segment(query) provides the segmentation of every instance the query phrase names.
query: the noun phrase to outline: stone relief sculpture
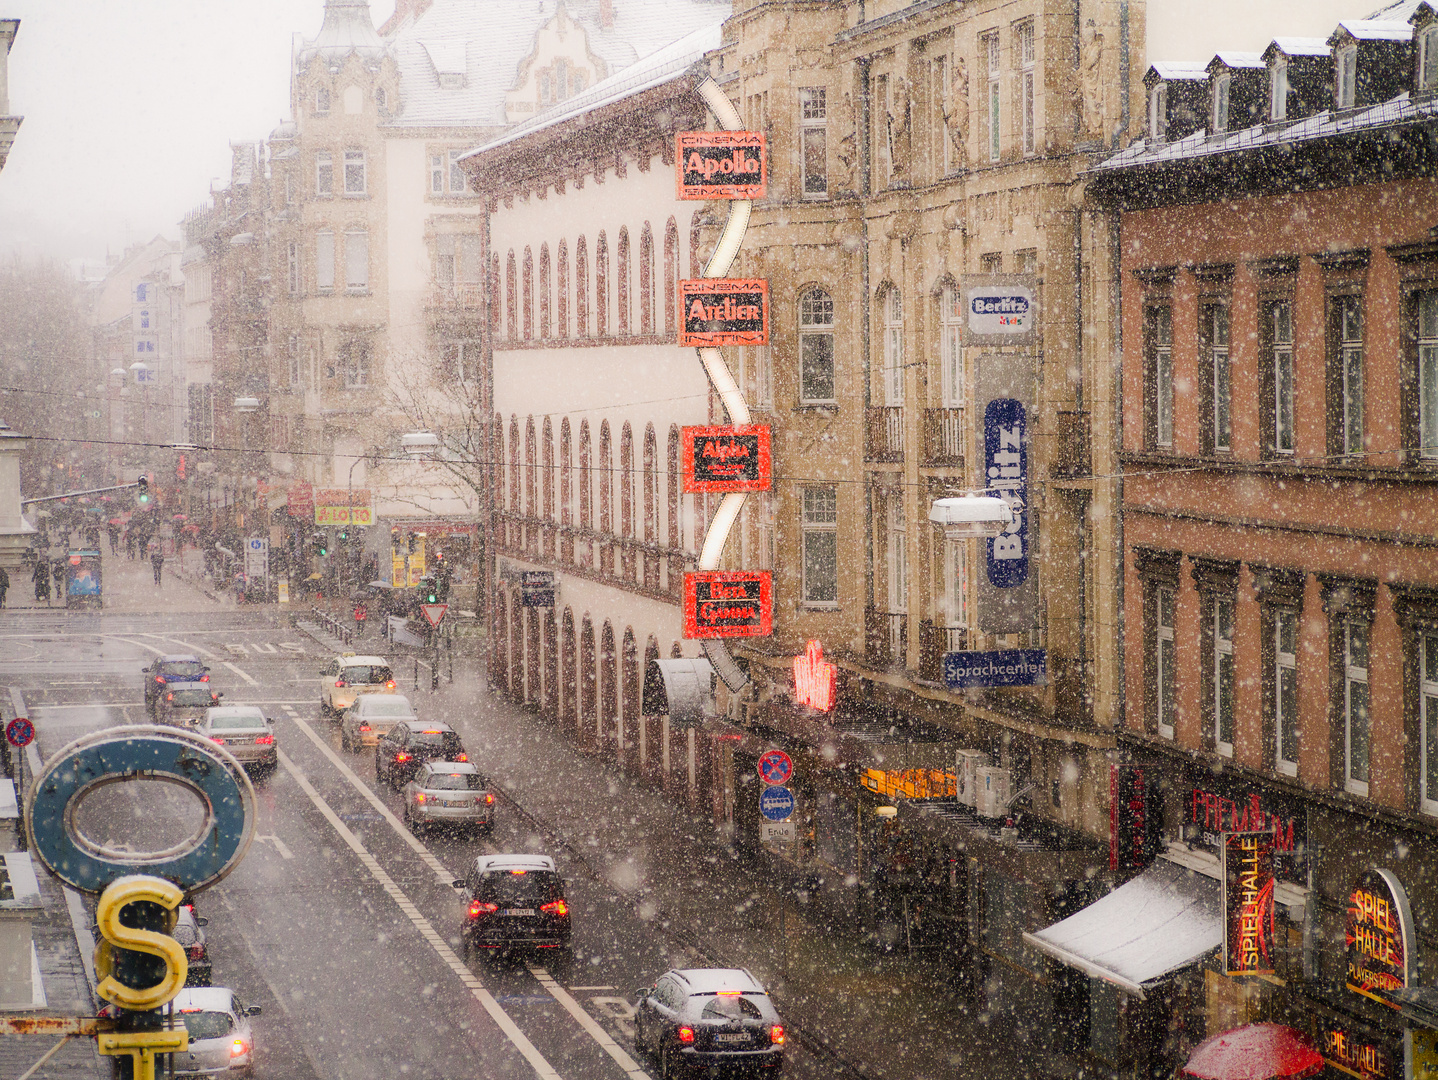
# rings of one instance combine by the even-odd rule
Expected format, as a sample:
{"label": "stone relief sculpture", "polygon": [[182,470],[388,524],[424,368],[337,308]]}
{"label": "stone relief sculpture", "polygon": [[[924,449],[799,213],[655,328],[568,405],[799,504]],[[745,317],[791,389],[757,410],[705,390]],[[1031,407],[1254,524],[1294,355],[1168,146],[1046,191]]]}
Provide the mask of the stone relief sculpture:
{"label": "stone relief sculpture", "polygon": [[890,186],[907,186],[912,180],[912,107],[910,85],[906,78],[899,76],[893,80],[891,97],[887,110],[888,140],[891,169]]}
{"label": "stone relief sculpture", "polygon": [[968,79],[966,59],[956,54],[952,61],[952,71],[943,101],[943,117],[954,152],[954,165],[956,170],[967,169],[968,101]]}
{"label": "stone relief sculpture", "polygon": [[1083,92],[1083,125],[1086,133],[1101,139],[1105,137],[1105,122],[1106,110],[1105,85],[1102,75],[1104,36],[1097,31],[1093,20],[1087,20],[1081,35],[1080,55]]}

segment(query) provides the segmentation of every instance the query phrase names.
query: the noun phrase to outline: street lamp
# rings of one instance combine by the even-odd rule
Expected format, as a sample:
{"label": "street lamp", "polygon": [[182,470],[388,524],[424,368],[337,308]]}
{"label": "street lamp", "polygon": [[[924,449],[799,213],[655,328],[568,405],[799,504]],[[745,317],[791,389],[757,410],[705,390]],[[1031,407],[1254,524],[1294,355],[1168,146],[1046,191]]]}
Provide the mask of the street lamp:
{"label": "street lamp", "polygon": [[402,449],[409,455],[413,457],[433,457],[439,448],[439,437],[433,433],[428,431],[405,433],[400,440]]}
{"label": "street lamp", "polygon": [[1000,535],[1015,522],[1014,511],[1009,502],[996,496],[968,494],[963,496],[936,500],[929,511],[928,519],[943,528],[946,540],[983,539]]}

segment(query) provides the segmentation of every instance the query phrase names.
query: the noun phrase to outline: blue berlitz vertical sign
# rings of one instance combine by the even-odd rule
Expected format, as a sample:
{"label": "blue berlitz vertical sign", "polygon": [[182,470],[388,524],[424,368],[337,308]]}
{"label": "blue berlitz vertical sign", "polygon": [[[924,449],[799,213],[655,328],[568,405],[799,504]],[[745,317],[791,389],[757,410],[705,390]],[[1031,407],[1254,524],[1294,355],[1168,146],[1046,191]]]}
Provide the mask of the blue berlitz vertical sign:
{"label": "blue berlitz vertical sign", "polygon": [[1028,433],[1027,428],[1027,411],[1023,403],[1013,398],[998,398],[987,402],[984,414],[984,467],[988,487],[1006,500],[1014,511],[1014,520],[1003,533],[986,541],[986,569],[989,583],[996,588],[1012,588],[1024,584],[1029,574],[1029,558],[1027,528]]}

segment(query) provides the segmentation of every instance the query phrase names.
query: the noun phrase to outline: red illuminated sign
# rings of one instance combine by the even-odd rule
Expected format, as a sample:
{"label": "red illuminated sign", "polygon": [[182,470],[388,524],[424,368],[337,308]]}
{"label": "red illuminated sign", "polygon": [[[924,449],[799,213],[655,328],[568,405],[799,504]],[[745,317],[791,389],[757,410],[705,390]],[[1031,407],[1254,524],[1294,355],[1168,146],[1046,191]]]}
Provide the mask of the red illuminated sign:
{"label": "red illuminated sign", "polygon": [[1225,834],[1222,858],[1225,909],[1224,940],[1225,973],[1229,975],[1273,974],[1274,878],[1273,866],[1274,838],[1272,833],[1245,832]]}
{"label": "red illuminated sign", "polygon": [[684,636],[689,639],[766,636],[772,631],[772,578],[768,571],[713,571],[686,573],[684,577]]}
{"label": "red illuminated sign", "polygon": [[717,347],[733,345],[767,345],[769,341],[769,295],[767,279],[699,279],[679,281],[679,302],[682,316],[679,334],[679,345],[687,347]]}
{"label": "red illuminated sign", "polygon": [[768,490],[771,485],[771,455],[770,430],[766,424],[717,427],[683,427],[682,432],[683,489],[686,493],[752,491]]}
{"label": "red illuminated sign", "polygon": [[1152,862],[1155,854],[1158,821],[1149,808],[1149,769],[1144,765],[1128,763],[1111,764],[1110,785],[1110,868],[1114,870],[1140,869]]}
{"label": "red illuminated sign", "polygon": [[1348,989],[1394,1008],[1399,1007],[1387,998],[1386,993],[1409,986],[1414,943],[1411,913],[1404,888],[1389,870],[1366,871],[1350,894],[1345,927]]}
{"label": "red illuminated sign", "polygon": [[1319,1031],[1320,1052],[1330,1066],[1348,1075],[1364,1080],[1392,1080],[1398,1073],[1396,1058],[1372,1040],[1335,1025],[1322,1025]]}
{"label": "red illuminated sign", "polygon": [[796,656],[793,661],[793,672],[796,702],[823,711],[828,711],[833,707],[836,695],[837,668],[834,664],[823,660],[821,643],[817,641],[809,641],[804,655]]}
{"label": "red illuminated sign", "polygon": [[676,133],[676,193],[680,200],[743,199],[763,198],[767,177],[765,137],[762,133],[742,131],[692,131]]}

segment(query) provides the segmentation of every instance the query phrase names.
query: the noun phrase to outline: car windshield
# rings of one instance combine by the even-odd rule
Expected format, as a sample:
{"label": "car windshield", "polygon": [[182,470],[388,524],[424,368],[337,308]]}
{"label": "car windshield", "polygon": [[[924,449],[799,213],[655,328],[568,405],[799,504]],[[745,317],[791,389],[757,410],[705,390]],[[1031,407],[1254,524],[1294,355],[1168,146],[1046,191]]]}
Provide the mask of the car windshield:
{"label": "car windshield", "polygon": [[701,1014],[701,1019],[718,1020],[762,1019],[762,1012],[754,1002],[741,995],[716,995],[707,1002]]}
{"label": "car windshield", "polygon": [[366,698],[361,713],[366,718],[408,718],[414,715],[410,705],[404,700],[391,698],[387,696]]}
{"label": "car windshield", "polygon": [[198,679],[204,672],[203,665],[197,661],[164,661],[159,666],[159,673],[171,679],[179,680],[188,679]]}
{"label": "car windshield", "polygon": [[386,666],[356,665],[348,665],[342,668],[342,679],[350,685],[381,684],[389,681],[392,677],[390,668]]}
{"label": "car windshield", "polygon": [[179,690],[171,693],[170,704],[177,707],[208,706],[214,703],[210,691],[198,690]]}
{"label": "car windshield", "polygon": [[434,790],[482,790],[484,786],[483,778],[476,774],[470,773],[436,773],[429,776],[424,782],[424,788]]}
{"label": "car windshield", "polygon": [[516,872],[501,870],[486,874],[482,880],[481,891],[487,898],[504,906],[534,907],[558,898],[560,891],[555,875],[547,871],[530,871]]}
{"label": "car windshield", "polygon": [[218,1038],[226,1036],[232,1028],[232,1020],[228,1013],[209,1011],[182,1011],[181,1016],[190,1038],[196,1040]]}
{"label": "car windshield", "polygon": [[261,714],[254,713],[225,714],[211,714],[208,725],[213,729],[247,729],[265,727],[265,720]]}

